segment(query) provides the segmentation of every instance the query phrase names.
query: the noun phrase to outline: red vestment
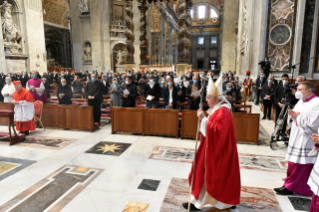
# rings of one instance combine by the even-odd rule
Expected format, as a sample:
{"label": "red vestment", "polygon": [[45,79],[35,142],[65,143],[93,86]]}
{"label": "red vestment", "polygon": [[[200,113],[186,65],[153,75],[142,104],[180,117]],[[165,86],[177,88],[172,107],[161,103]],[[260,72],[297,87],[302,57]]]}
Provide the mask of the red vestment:
{"label": "red vestment", "polygon": [[[241,190],[240,173],[239,163],[236,140],[231,111],[227,108],[222,106],[214,112],[209,118],[206,127],[206,137],[201,136],[201,142],[196,154],[195,165],[194,184],[193,182],[192,194],[196,200],[198,200],[202,189],[204,185],[207,193],[212,197],[218,201],[230,205],[236,205],[240,204],[240,194]],[[189,182],[191,186],[192,175],[193,167],[189,177]]]}
{"label": "red vestment", "polygon": [[15,116],[14,118],[16,122],[16,130],[20,132],[33,131],[35,130],[34,118],[34,108],[33,103],[34,99],[32,95],[29,91],[24,88],[23,88],[18,92],[19,91],[14,91],[12,100],[13,100],[20,103],[15,105]]}

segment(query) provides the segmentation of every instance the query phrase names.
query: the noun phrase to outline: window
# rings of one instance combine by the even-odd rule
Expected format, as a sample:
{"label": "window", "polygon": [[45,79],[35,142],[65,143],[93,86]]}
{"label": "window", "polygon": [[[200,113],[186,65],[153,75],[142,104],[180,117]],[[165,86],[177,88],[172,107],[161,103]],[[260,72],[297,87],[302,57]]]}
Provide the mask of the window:
{"label": "window", "polygon": [[204,19],[205,18],[206,10],[206,6],[202,5],[200,6],[198,6],[198,19]]}
{"label": "window", "polygon": [[216,45],[217,43],[217,37],[211,37],[211,43],[212,45]]}
{"label": "window", "polygon": [[198,45],[203,45],[204,43],[204,37],[198,37]]}
{"label": "window", "polygon": [[192,19],[193,18],[193,14],[194,12],[192,8],[190,11],[190,15]]}
{"label": "window", "polygon": [[218,18],[218,15],[214,9],[211,9],[211,10],[210,14],[211,18]]}

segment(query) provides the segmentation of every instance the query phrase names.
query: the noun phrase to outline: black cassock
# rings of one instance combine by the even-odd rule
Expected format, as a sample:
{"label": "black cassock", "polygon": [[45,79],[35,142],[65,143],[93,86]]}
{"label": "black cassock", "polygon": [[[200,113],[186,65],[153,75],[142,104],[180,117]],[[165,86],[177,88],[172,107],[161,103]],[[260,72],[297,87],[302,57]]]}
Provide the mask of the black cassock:
{"label": "black cassock", "polygon": [[[72,100],[71,99],[73,94],[70,86],[66,85],[67,86],[61,86],[63,85],[59,86],[57,92],[57,96],[59,100],[59,104],[65,104],[63,105],[72,104]],[[64,96],[60,98],[60,95],[58,94],[64,94]]]}
{"label": "black cassock", "polygon": [[132,83],[129,85],[125,85],[123,91],[127,89],[130,93],[128,96],[128,98],[124,98],[124,93],[122,93],[122,107],[135,107],[135,99],[137,96],[137,90],[136,86]]}

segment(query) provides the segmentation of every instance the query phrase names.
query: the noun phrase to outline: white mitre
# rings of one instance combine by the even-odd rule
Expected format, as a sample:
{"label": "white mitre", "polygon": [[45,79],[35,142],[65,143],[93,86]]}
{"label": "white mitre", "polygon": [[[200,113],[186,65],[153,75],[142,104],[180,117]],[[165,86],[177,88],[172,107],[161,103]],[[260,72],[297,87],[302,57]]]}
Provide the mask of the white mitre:
{"label": "white mitre", "polygon": [[211,77],[212,76],[209,76],[209,80],[207,90],[207,96],[218,97],[224,96],[223,95],[222,79],[222,75],[220,75],[220,76],[214,84],[214,82]]}

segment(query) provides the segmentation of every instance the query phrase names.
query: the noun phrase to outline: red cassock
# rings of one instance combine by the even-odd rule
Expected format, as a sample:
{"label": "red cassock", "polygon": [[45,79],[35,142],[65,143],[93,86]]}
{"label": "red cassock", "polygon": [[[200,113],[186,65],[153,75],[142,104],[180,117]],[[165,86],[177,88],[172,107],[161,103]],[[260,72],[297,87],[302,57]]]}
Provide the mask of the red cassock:
{"label": "red cassock", "polygon": [[[209,117],[206,128],[206,138],[201,134],[201,142],[196,154],[194,179],[192,191],[192,195],[198,200],[201,191],[205,183],[206,192],[215,199],[220,202],[231,205],[236,205],[240,204],[240,197],[241,187],[239,163],[236,140],[231,111],[227,108],[221,107]],[[191,185],[192,174],[193,168],[189,176],[189,184]]]}

